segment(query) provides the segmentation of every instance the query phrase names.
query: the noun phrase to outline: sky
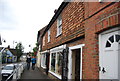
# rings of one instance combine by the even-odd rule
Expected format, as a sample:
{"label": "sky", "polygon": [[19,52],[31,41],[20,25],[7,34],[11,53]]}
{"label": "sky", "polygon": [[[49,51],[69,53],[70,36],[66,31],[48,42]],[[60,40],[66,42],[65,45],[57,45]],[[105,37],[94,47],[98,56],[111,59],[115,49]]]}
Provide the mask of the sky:
{"label": "sky", "polygon": [[[0,33],[2,41],[5,40],[6,40],[5,44],[3,41],[1,47],[7,47],[9,44],[11,48],[13,48],[17,45],[16,44],[20,42],[22,42],[22,44],[24,47],[24,52],[28,52],[32,50],[33,46],[34,47],[37,40],[37,35],[38,31],[49,23],[52,18],[54,14],[54,10],[58,8],[62,2],[64,0],[0,0]],[[31,47],[28,46],[31,45]]]}

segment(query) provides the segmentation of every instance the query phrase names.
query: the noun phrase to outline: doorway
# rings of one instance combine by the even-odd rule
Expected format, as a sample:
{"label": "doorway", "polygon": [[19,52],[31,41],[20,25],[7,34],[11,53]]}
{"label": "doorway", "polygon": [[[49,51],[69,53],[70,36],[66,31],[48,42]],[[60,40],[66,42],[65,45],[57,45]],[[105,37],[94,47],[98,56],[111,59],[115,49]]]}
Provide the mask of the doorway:
{"label": "doorway", "polygon": [[80,77],[80,58],[81,52],[80,54],[81,49],[79,48],[80,49],[76,49],[72,50],[72,67],[73,65],[72,70],[72,79],[76,80],[74,81],[79,81]]}
{"label": "doorway", "polygon": [[115,80],[120,79],[120,68],[119,70],[120,66],[119,68],[120,64],[119,65],[120,60],[119,62],[120,58],[119,60],[120,54],[120,28],[115,28],[117,29],[112,29],[108,31],[104,32],[103,33],[99,35],[99,52],[100,50],[99,57],[99,61],[100,71],[99,73],[100,79],[108,79],[108,81],[117,81]]}
{"label": "doorway", "polygon": [[83,48],[84,44],[79,44],[81,45],[72,46],[74,47],[69,47],[69,51],[68,60],[68,79],[72,79],[76,81],[80,81],[81,78],[82,80],[82,46]]}

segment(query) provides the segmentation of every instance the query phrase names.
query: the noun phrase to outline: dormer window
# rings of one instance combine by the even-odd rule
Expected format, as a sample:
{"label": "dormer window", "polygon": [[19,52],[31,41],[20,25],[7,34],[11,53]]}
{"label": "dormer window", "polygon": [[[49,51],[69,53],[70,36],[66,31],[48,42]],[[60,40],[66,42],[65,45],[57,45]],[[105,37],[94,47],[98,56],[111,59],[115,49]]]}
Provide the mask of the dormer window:
{"label": "dormer window", "polygon": [[57,35],[58,37],[61,33],[62,35],[62,19],[61,15],[60,15],[57,20]]}

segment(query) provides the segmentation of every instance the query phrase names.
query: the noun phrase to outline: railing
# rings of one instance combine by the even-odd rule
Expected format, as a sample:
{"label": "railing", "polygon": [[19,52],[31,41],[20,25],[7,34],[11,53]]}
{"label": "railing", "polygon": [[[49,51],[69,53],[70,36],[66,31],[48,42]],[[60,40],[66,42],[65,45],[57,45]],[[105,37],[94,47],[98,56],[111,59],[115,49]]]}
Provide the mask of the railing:
{"label": "railing", "polygon": [[10,79],[16,72],[16,70],[14,70],[12,74],[4,81],[6,81],[10,80]]}
{"label": "railing", "polygon": [[17,67],[13,72],[5,81],[9,81],[11,79],[16,80],[20,79],[23,72],[25,68],[25,64],[27,63],[21,63],[23,64],[19,63],[21,64],[16,65]]}
{"label": "railing", "polygon": [[[1,49],[3,50],[0,51],[0,67],[2,67],[2,52],[4,51],[5,47]],[[0,81],[1,81],[2,76],[0,74]],[[1,68],[0,70],[1,72]]]}

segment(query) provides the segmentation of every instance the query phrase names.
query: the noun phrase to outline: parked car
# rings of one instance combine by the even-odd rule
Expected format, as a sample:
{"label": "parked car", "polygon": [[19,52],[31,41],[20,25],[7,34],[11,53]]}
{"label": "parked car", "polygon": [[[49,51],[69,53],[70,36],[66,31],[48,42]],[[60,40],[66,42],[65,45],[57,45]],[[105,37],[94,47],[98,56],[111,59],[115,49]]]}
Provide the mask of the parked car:
{"label": "parked car", "polygon": [[[14,64],[10,64],[8,65],[7,65],[3,67],[1,72],[2,76],[2,80],[6,79],[12,74],[15,69],[15,65]],[[13,77],[9,78],[12,79],[12,78]]]}

